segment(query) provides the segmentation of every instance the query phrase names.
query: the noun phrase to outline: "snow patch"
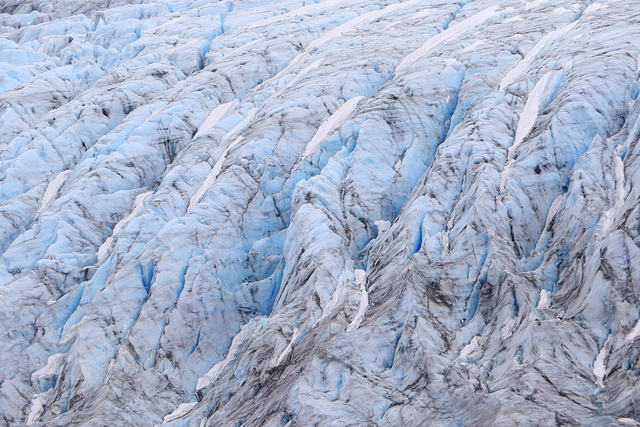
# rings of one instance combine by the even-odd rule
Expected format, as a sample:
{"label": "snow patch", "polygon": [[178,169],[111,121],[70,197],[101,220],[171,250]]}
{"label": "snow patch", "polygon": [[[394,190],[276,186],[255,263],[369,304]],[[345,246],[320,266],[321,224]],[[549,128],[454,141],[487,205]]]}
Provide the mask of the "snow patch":
{"label": "snow patch", "polygon": [[612,343],[612,334],[609,334],[605,343],[595,359],[593,367],[593,373],[595,377],[596,381],[595,380],[596,385],[602,388],[605,388],[604,378],[606,374],[606,359],[610,351]]}
{"label": "snow patch", "polygon": [[[391,12],[416,4],[420,0],[411,0],[406,2],[393,4],[383,9],[371,11],[355,18],[329,31],[319,38],[312,41],[302,53],[297,56],[281,71],[274,76],[271,80],[276,80],[285,75],[304,61],[310,57],[314,50],[327,43],[333,40],[341,37],[346,33],[350,32],[357,26],[361,24],[374,21],[379,19]],[[320,4],[326,4],[327,0]]]}
{"label": "snow patch", "polygon": [[505,9],[498,13],[499,5],[493,5],[453,26],[450,27],[433,37],[429,39],[420,47],[405,57],[396,68],[396,74],[410,66],[429,53],[433,49],[439,45],[447,43],[452,41],[458,39],[467,32],[483,24],[490,18],[513,9],[509,8]]}
{"label": "snow patch", "polygon": [[454,226],[455,217],[452,213],[447,222],[446,228],[443,233],[441,257],[444,258],[448,252],[450,247],[450,232]]}
{"label": "snow patch", "polygon": [[369,304],[368,299],[368,293],[366,289],[366,274],[365,270],[360,269],[356,269],[355,272],[356,282],[360,284],[361,292],[361,298],[359,308],[357,313],[353,320],[347,328],[346,332],[350,332],[356,330],[360,325],[364,317]]}
{"label": "snow patch", "polygon": [[639,335],[640,337],[640,318],[632,330],[627,336],[626,338],[625,338],[627,342],[633,342]]}
{"label": "snow patch", "polygon": [[461,359],[465,358],[479,347],[479,341],[480,337],[478,336],[474,336],[469,344],[464,347],[461,351],[460,354],[455,360]]}
{"label": "snow patch", "polygon": [[408,21],[413,21],[419,19],[425,18],[434,13],[437,13],[438,10],[429,8],[430,9],[425,9],[414,14],[397,22],[389,23],[384,29],[390,29],[398,26]]}
{"label": "snow patch", "polygon": [[615,164],[616,193],[615,204],[619,206],[622,202],[623,203],[626,196],[625,185],[624,163],[621,157],[616,156],[614,160]]}
{"label": "snow patch", "polygon": [[540,101],[544,91],[546,90],[549,82],[553,75],[553,72],[548,72],[539,80],[529,95],[525,106],[518,123],[514,142],[509,151],[514,151],[531,131],[539,114]]}
{"label": "snow patch", "polygon": [[623,205],[626,197],[624,167],[624,163],[620,157],[616,156],[614,159],[614,170],[616,187],[615,190],[615,198],[613,206],[604,213],[605,219],[603,233],[603,237],[608,236],[613,230],[616,220],[623,212]]}
{"label": "snow patch", "polygon": [[310,72],[314,70],[319,68],[324,59],[325,58],[322,58],[315,61],[311,64],[300,71],[296,76],[291,82],[291,84],[292,84],[300,80],[306,75]]}
{"label": "snow patch", "polygon": [[[202,184],[191,198],[187,210],[187,214],[191,212],[194,207],[200,202],[205,194],[210,190],[217,179],[222,167],[228,153],[244,139],[243,135],[238,137],[230,143],[217,160],[212,169]],[[220,143],[224,143],[238,134],[253,120],[257,111],[257,108],[252,108],[247,114],[245,118],[228,132]]]}
{"label": "snow patch", "polygon": [[344,269],[338,279],[338,281],[333,293],[331,299],[328,304],[324,307],[323,312],[321,316],[316,323],[317,324],[332,313],[335,307],[339,304],[341,297],[342,291],[344,290],[345,274]]}
{"label": "snow patch", "polygon": [[[209,174],[193,196],[191,197],[189,205],[187,209],[187,213],[190,213],[195,206],[200,202],[202,198],[211,188],[215,182],[222,168],[224,162],[230,150],[239,144],[245,137],[238,136],[232,143],[228,145],[216,162]],[[252,108],[244,119],[230,130],[223,139],[223,143],[238,133],[242,131],[255,116],[257,110],[256,108]]]}
{"label": "snow patch", "polygon": [[221,104],[214,108],[205,120],[201,125],[196,133],[193,138],[197,137],[213,127],[231,110],[235,108],[239,105],[239,101],[237,99],[227,103]]}
{"label": "snow patch", "polygon": [[545,229],[547,229],[553,219],[560,208],[564,200],[564,195],[559,195],[553,202],[548,211],[546,220],[545,225]]}
{"label": "snow patch", "polygon": [[293,346],[300,334],[299,328],[295,328],[291,339],[288,345],[278,357],[277,359],[276,366],[280,365],[291,353]]}
{"label": "snow patch", "polygon": [[324,9],[335,6],[343,2],[345,0],[325,0],[318,3],[314,3],[301,7],[289,12],[282,14],[269,17],[268,18],[245,24],[237,27],[242,30],[260,27],[280,21],[286,20],[286,19],[299,17],[305,14],[313,11],[317,9]]}
{"label": "snow patch", "polygon": [[607,8],[607,5],[605,5],[601,3],[595,3],[595,2],[591,4],[584,10],[583,15],[590,14],[598,10]]}
{"label": "snow patch", "polygon": [[350,115],[354,111],[358,104],[365,96],[357,96],[348,100],[339,108],[325,121],[321,124],[312,139],[307,144],[302,157],[307,157],[314,152],[322,140],[338,128]]}
{"label": "snow patch", "polygon": [[102,264],[108,257],[113,247],[114,239],[121,231],[125,229],[144,207],[144,203],[147,197],[154,193],[150,191],[139,194],[134,200],[133,209],[129,215],[117,223],[113,230],[112,235],[108,238],[105,241],[98,249],[97,254],[98,264]]}
{"label": "snow patch", "polygon": [[535,124],[541,109],[547,105],[550,99],[548,99],[549,91],[553,86],[557,86],[563,75],[554,70],[546,73],[536,84],[534,88],[530,93],[524,108],[520,116],[517,126],[514,141],[512,145],[508,150],[507,156],[509,160],[501,174],[500,192],[504,192],[507,177],[513,164],[513,155],[532,130]]}
{"label": "snow patch", "polygon": [[47,391],[39,394],[37,394],[33,397],[32,402],[31,410],[28,416],[27,420],[26,425],[31,425],[35,423],[44,412],[45,404],[48,397],[51,391]]}
{"label": "snow patch", "polygon": [[543,289],[540,293],[539,301],[537,307],[538,310],[544,310],[549,308],[550,306],[550,292],[547,291]]}
{"label": "snow patch", "polygon": [[525,7],[525,8],[529,10],[539,6],[543,4],[547,3],[551,0],[534,0],[532,1],[526,2]]}
{"label": "snow patch", "polygon": [[554,41],[560,38],[572,30],[577,24],[577,20],[567,25],[556,30],[552,31],[540,39],[536,44],[514,68],[509,71],[501,81],[499,85],[500,90],[504,90],[508,86],[515,82],[518,77],[527,69],[529,68],[532,63],[543,49]]}
{"label": "snow patch", "polygon": [[64,354],[60,353],[56,353],[48,357],[47,363],[44,367],[36,371],[31,374],[31,380],[34,381],[39,379],[43,379],[50,378],[56,375],[60,366],[64,360]]}
{"label": "snow patch", "polygon": [[475,49],[480,46],[488,44],[486,39],[482,39],[476,41],[462,49],[462,52],[466,52],[471,51]]}
{"label": "snow patch", "polygon": [[[178,406],[173,412],[165,416],[162,423],[167,423],[178,419],[188,413],[192,408],[196,406],[198,402],[190,402],[188,403],[183,403]],[[160,424],[156,424],[154,427],[160,426]]]}
{"label": "snow patch", "polygon": [[67,177],[71,172],[71,170],[66,170],[56,175],[56,176],[48,185],[42,200],[38,213],[39,214],[47,210],[50,206],[57,195],[61,187],[64,183]]}
{"label": "snow patch", "polygon": [[196,391],[204,389],[213,383],[224,369],[235,360],[242,344],[248,339],[253,332],[254,328],[249,327],[249,325],[245,325],[237,335],[233,339],[226,358],[216,364],[204,375],[197,380]]}
{"label": "snow patch", "polygon": [[525,21],[521,16],[514,16],[509,18],[508,18],[503,21],[503,23],[509,23]]}
{"label": "snow patch", "polygon": [[510,318],[508,322],[501,328],[501,333],[502,339],[506,339],[508,338],[513,334],[514,328],[516,324],[516,318]]}
{"label": "snow patch", "polygon": [[251,108],[247,113],[245,117],[241,122],[236,125],[223,137],[222,142],[224,142],[235,139],[238,135],[241,132],[247,128],[254,118],[257,112],[258,108]]}
{"label": "snow patch", "polygon": [[330,41],[343,36],[346,33],[352,30],[357,26],[361,24],[375,21],[390,13],[413,5],[419,2],[421,0],[409,0],[409,1],[393,4],[379,10],[375,10],[364,14],[349,21],[329,31],[323,36],[311,42],[306,50],[310,52],[322,45]]}
{"label": "snow patch", "polygon": [[239,144],[245,137],[240,136],[229,145],[224,151],[216,162],[209,174],[205,179],[202,185],[198,189],[195,194],[191,197],[187,212],[190,213],[195,206],[200,202],[202,198],[211,188],[215,182],[221,170],[226,157],[231,149]]}

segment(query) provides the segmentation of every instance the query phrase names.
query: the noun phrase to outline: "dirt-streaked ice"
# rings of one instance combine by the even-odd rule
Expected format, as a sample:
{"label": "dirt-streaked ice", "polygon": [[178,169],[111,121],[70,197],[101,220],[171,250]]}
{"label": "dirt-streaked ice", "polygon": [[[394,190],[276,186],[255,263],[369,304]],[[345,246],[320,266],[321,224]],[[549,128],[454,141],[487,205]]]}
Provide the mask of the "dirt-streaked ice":
{"label": "dirt-streaked ice", "polygon": [[639,425],[640,415],[640,49],[640,9],[632,2],[619,0],[191,0],[7,0],[0,3],[0,425],[82,426],[503,425]]}

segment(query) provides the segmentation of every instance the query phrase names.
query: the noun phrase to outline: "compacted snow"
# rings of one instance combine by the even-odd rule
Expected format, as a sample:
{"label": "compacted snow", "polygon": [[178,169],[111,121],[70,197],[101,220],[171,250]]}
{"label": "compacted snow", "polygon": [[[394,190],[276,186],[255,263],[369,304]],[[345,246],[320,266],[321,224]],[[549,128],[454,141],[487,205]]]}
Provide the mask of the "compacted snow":
{"label": "compacted snow", "polygon": [[66,426],[498,425],[640,425],[640,3],[627,0],[137,0],[3,0],[0,11],[0,424]]}

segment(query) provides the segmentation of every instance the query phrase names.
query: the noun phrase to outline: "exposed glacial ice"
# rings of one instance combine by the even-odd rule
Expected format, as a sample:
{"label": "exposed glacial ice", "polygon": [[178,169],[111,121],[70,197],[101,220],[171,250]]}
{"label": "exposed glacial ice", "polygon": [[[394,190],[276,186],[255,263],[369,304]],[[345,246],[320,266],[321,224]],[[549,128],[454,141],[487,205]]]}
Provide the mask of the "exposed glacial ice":
{"label": "exposed glacial ice", "polygon": [[0,8],[0,424],[61,426],[376,425],[640,425],[640,82],[640,5],[624,0],[380,0],[139,0],[4,0]]}

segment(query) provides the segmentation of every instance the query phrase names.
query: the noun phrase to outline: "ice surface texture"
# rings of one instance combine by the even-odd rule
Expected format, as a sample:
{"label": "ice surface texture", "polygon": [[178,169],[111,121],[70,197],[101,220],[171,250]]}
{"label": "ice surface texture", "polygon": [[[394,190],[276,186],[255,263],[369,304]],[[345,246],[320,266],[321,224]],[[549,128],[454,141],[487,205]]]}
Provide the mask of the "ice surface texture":
{"label": "ice surface texture", "polygon": [[3,0],[0,11],[0,424],[63,426],[390,425],[640,425],[640,4],[627,0],[227,0]]}

